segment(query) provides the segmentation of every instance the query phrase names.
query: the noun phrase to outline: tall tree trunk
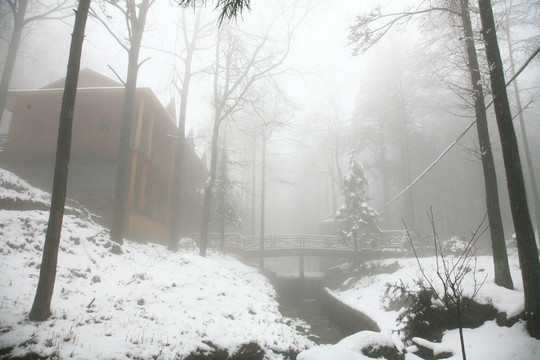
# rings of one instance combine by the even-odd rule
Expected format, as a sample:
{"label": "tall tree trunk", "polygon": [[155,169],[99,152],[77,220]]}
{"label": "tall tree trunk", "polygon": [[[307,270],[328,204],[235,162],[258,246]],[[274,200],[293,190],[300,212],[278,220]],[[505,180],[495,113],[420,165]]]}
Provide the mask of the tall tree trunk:
{"label": "tall tree trunk", "polygon": [[509,269],[508,260],[499,202],[498,189],[495,168],[491,147],[482,85],[472,28],[469,10],[469,0],[461,0],[461,15],[469,66],[471,81],[473,92],[477,131],[480,149],[484,178],[486,202],[491,238],[491,243],[494,263],[495,281],[497,285],[505,287],[509,289],[513,289],[513,284]]}
{"label": "tall tree trunk", "polygon": [[511,209],[516,236],[524,289],[525,303],[525,313],[527,320],[527,325],[529,333],[536,338],[540,339],[540,266],[534,233],[528,209],[524,183],[517,141],[511,115],[506,88],[502,63],[497,38],[491,3],[491,0],[478,0],[479,7],[483,30],[482,34],[484,39],[487,58],[489,65],[492,92],[494,100],[495,111],[501,142]]}
{"label": "tall tree trunk", "polygon": [[253,236],[255,235],[256,215],[256,134],[254,129],[253,138],[253,148],[252,152],[253,156],[252,161],[252,183],[251,204],[251,235]]}
{"label": "tall tree trunk", "polygon": [[335,222],[335,217],[337,209],[337,198],[336,193],[335,174],[334,153],[336,150],[334,146],[333,145],[333,139],[331,139],[331,147],[330,160],[329,158],[330,164],[330,176],[331,200],[331,213]]}
{"label": "tall tree trunk", "polygon": [[55,281],[58,254],[65,202],[72,133],[73,118],[83,42],[86,22],[90,4],[90,0],[80,0],[76,14],[73,31],[60,117],[58,135],[54,177],[50,212],[43,253],[38,285],[32,308],[29,314],[29,319],[33,321],[42,321],[50,317],[50,307]]}
{"label": "tall tree trunk", "polygon": [[[389,193],[390,194],[389,188],[388,161],[387,149],[386,140],[384,140],[382,144],[381,155],[381,162],[380,166],[381,166],[383,198],[383,204],[387,204],[390,199]],[[392,207],[388,206],[384,208],[383,218],[383,222],[386,229],[389,229],[391,225],[391,208]]]}
{"label": "tall tree trunk", "polygon": [[[516,78],[513,83],[517,109],[519,118],[522,137],[524,153],[526,159],[528,170],[530,183],[534,201],[534,208],[537,234],[540,234],[540,198],[534,168],[532,161],[524,119],[522,106],[519,91],[518,82]],[[506,29],[507,40],[508,42],[509,56],[511,68],[511,75],[515,76],[515,65],[514,61],[510,30]]]}
{"label": "tall tree trunk", "polygon": [[[200,10],[196,16],[195,29],[192,38],[191,43],[187,44],[186,53],[186,58],[184,62],[184,75],[183,86],[181,90],[181,98],[177,138],[172,172],[173,174],[173,186],[169,212],[169,240],[168,247],[170,251],[176,252],[178,249],[178,242],[180,235],[180,220],[181,205],[183,200],[182,187],[182,174],[184,161],[185,145],[185,127],[187,108],[187,104],[190,87],[193,57],[195,52],[196,44],[199,34]],[[184,27],[184,33],[188,29]],[[187,39],[187,34],[184,38]]]}
{"label": "tall tree trunk", "polygon": [[18,8],[15,3],[13,10],[14,20],[14,24],[8,49],[1,80],[0,83],[0,125],[2,120],[8,92],[19,47],[24,26],[26,10],[28,4],[28,0],[18,0]]}
{"label": "tall tree trunk", "polygon": [[169,223],[169,236],[168,249],[173,252],[178,251],[178,242],[180,234],[180,215],[182,200],[182,183],[181,179],[182,175],[185,149],[185,120],[187,95],[182,92],[179,120],[179,125],[177,135],[177,139],[174,158],[173,173],[173,188],[170,202]]}
{"label": "tall tree trunk", "polygon": [[225,240],[226,210],[227,212],[226,203],[227,189],[226,189],[228,182],[228,176],[227,174],[228,170],[227,163],[226,140],[225,142],[226,137],[224,135],[223,148],[221,158],[221,171],[219,182],[219,187],[218,198],[220,203],[218,208],[220,225],[220,250],[223,251],[224,250]]}
{"label": "tall tree trunk", "polygon": [[218,145],[219,127],[221,122],[220,119],[220,113],[216,112],[214,120],[212,141],[211,146],[211,153],[210,176],[205,185],[203,212],[201,229],[200,240],[200,256],[206,257],[208,241],[208,230],[210,219],[210,212],[212,204],[212,192],[216,178],[217,168]]}
{"label": "tall tree trunk", "polygon": [[266,142],[267,142],[265,125],[263,123],[262,128],[262,150],[261,157],[262,155],[261,172],[261,197],[260,232],[260,249],[259,268],[261,272],[264,271],[264,250],[265,246],[264,242],[265,236],[265,201],[266,169]]}
{"label": "tall tree trunk", "polygon": [[139,13],[137,18],[134,0],[128,0],[128,4],[132,7],[128,12],[134,18],[129,20],[132,28],[132,34],[130,44],[128,63],[128,69],[126,82],[119,145],[119,150],[115,190],[115,198],[113,212],[113,221],[111,227],[110,237],[112,241],[121,244],[123,243],[126,219],[129,182],[130,153],[131,153],[130,145],[134,112],[136,86],[139,67],[138,59],[142,41],[149,4],[149,0],[143,0],[139,7]]}
{"label": "tall tree trunk", "polygon": [[210,213],[212,202],[212,193],[214,184],[216,179],[217,165],[218,147],[219,129],[222,119],[222,109],[225,104],[219,101],[219,92],[218,85],[219,81],[220,53],[220,48],[222,31],[218,31],[215,53],[214,91],[214,108],[215,108],[211,149],[210,174],[205,186],[203,209],[200,238],[200,256],[206,257],[208,238],[208,230],[210,218]]}
{"label": "tall tree trunk", "polygon": [[[404,183],[404,187],[408,187],[411,182],[410,146],[408,130],[407,116],[404,95],[403,82],[401,76],[401,70],[399,70],[399,98],[400,124],[401,134],[400,139],[402,162],[402,168]],[[405,212],[408,216],[407,217],[409,222],[414,229],[415,225],[414,200],[413,196],[412,189],[410,188],[405,197]]]}

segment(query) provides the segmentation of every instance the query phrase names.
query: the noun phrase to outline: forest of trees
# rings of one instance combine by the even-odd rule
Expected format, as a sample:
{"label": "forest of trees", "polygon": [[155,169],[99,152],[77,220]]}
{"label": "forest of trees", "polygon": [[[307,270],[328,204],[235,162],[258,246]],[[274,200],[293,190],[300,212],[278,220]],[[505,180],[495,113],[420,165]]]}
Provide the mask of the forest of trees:
{"label": "forest of trees", "polygon": [[[213,1],[179,0],[166,4],[153,0],[108,0],[53,1],[7,0],[0,4],[3,70],[0,85],[0,117],[4,114],[8,88],[19,87],[25,77],[17,76],[30,57],[39,63],[40,54],[31,52],[33,42],[41,40],[32,23],[71,33],[71,47],[66,51],[67,71],[60,123],[52,202],[39,283],[30,320],[43,320],[49,317],[66,192],[73,113],[80,65],[95,63],[85,56],[88,47],[115,47],[101,66],[110,68],[125,87],[114,203],[114,218],[110,234],[111,240],[121,245],[124,239],[130,144],[135,92],[141,78],[154,80],[179,106],[173,171],[174,177],[169,214],[169,250],[177,251],[179,238],[186,235],[178,225],[179,205],[183,200],[181,173],[187,129],[191,129],[197,149],[208,158],[209,178],[205,185],[199,243],[200,255],[206,256],[209,232],[237,231],[261,237],[261,252],[265,232],[317,232],[322,218],[341,216],[355,223],[340,232],[357,246],[358,224],[368,221],[346,213],[341,204],[370,210],[368,217],[382,229],[400,229],[403,220],[417,234],[430,231],[426,210],[432,206],[443,236],[465,235],[476,227],[487,212],[490,236],[478,243],[493,254],[496,284],[512,289],[505,242],[515,234],[524,285],[526,317],[530,334],[540,339],[540,264],[538,260],[538,227],[540,223],[540,203],[534,166],[538,164],[540,127],[528,120],[537,108],[537,89],[519,75],[522,71],[536,77],[540,39],[540,6],[536,0],[480,0],[418,1],[368,8],[343,25],[343,47],[361,67],[352,96],[308,64],[312,60],[296,48],[309,41],[303,27],[315,26],[309,20],[327,6],[314,1],[289,1],[277,6],[245,0]],[[347,172],[359,180],[361,189],[352,188]],[[316,77],[323,85],[319,90],[309,89]],[[309,93],[309,105],[301,104],[303,93]],[[352,193],[359,194],[355,201],[347,196]],[[349,78],[358,75],[341,70]]]}

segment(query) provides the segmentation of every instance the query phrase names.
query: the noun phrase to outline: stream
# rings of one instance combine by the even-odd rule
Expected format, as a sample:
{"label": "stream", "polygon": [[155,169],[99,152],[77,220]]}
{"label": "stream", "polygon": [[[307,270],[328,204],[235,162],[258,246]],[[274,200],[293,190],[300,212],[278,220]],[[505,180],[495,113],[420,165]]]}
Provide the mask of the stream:
{"label": "stream", "polygon": [[[278,295],[278,300],[282,315],[291,318],[297,318],[303,321],[309,325],[309,329],[305,331],[309,338],[317,344],[335,344],[345,337],[362,330],[373,330],[369,325],[356,321],[350,322],[350,316],[345,309],[336,309],[335,304],[329,303],[327,294],[325,295],[323,280],[322,278],[304,278],[306,279],[272,277],[271,281]],[[346,323],[342,319],[349,319]]]}

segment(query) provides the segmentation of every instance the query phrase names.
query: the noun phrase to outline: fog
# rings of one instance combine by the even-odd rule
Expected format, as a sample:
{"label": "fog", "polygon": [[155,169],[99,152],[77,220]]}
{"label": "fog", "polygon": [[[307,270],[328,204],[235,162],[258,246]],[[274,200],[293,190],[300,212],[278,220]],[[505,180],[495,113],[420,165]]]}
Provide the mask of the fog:
{"label": "fog", "polygon": [[[253,83],[241,103],[220,125],[220,151],[226,147],[229,160],[229,178],[234,184],[235,203],[243,221],[240,229],[228,224],[227,231],[253,235],[260,232],[262,157],[261,124],[265,123],[268,137],[266,147],[265,234],[323,233],[321,220],[333,217],[343,201],[340,189],[352,150],[363,166],[369,183],[369,204],[380,213],[378,224],[382,230],[403,229],[402,219],[420,232],[429,232],[428,211],[432,206],[440,231],[446,235],[466,235],[477,227],[486,213],[481,163],[478,157],[477,135],[474,128],[429,172],[398,200],[388,203],[427,168],[473,119],[474,113],[466,89],[469,81],[464,62],[464,50],[456,24],[444,16],[434,14],[395,26],[371,48],[355,56],[348,35],[357,15],[368,13],[380,5],[385,12],[397,11],[404,6],[421,2],[362,1],[252,0],[251,9],[236,19],[224,23],[221,29],[233,35],[239,50],[236,65],[240,66],[253,56],[263,34],[268,34],[268,39],[257,56],[259,69],[279,62],[278,66]],[[138,87],[150,87],[165,107],[172,99],[180,109],[180,95],[171,82],[182,74],[185,45],[182,30],[182,9],[172,1],[156,1],[148,15],[141,53]],[[10,89],[36,89],[65,76],[73,16],[62,20],[46,20],[33,23],[24,32],[11,83]],[[213,115],[213,70],[217,32],[217,11],[209,3],[202,11],[201,23],[205,26],[193,62],[193,78],[187,105],[186,129],[198,153],[209,165]],[[90,68],[112,79],[124,78],[127,70],[127,54],[98,20],[90,17],[87,26],[81,68]],[[538,99],[539,67],[535,59],[519,78],[527,132],[536,173],[540,173],[540,131]],[[491,108],[488,114],[497,171],[504,226],[508,238],[513,232],[499,141]],[[97,14],[105,15],[111,29],[123,42],[126,36],[125,22],[114,9],[96,1],[93,5]],[[539,26],[517,25],[511,28],[515,43],[538,43]],[[8,6],[2,1],[2,39],[9,39],[10,23]],[[519,67],[529,55],[533,44],[519,48],[515,55]],[[185,10],[186,27],[191,30],[199,8]],[[504,60],[508,64],[508,52],[505,41],[500,41]],[[6,42],[1,42],[2,62],[7,49]],[[522,22],[535,25],[536,18],[527,18]],[[478,39],[479,58],[483,58],[483,48]],[[1,128],[6,131],[10,121],[5,118]],[[531,186],[526,175],[528,191]]]}

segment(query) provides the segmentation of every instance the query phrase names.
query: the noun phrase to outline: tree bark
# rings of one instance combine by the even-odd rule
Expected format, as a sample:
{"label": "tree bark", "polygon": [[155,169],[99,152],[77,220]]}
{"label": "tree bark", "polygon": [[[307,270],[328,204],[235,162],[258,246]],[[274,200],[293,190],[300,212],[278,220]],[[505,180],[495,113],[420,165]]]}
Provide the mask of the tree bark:
{"label": "tree bark", "polygon": [[214,115],[213,130],[211,148],[211,158],[209,179],[207,181],[205,186],[202,221],[201,225],[200,244],[199,243],[200,250],[199,254],[203,257],[206,257],[208,238],[208,230],[210,218],[210,214],[212,199],[212,190],[216,179],[218,148],[219,129],[222,119],[222,110],[225,103],[219,101],[219,93],[218,84],[219,80],[220,52],[221,37],[222,32],[218,31],[215,54],[214,91],[214,105],[215,111]]}
{"label": "tree bark", "polygon": [[80,0],[76,14],[69,57],[65,86],[63,95],[58,135],[54,177],[50,212],[43,253],[38,285],[32,308],[29,314],[29,319],[33,321],[42,321],[50,317],[50,307],[55,281],[58,254],[65,202],[72,133],[73,118],[84,35],[86,22],[90,4],[90,0]]}
{"label": "tree bark", "polygon": [[495,277],[495,284],[510,289],[514,289],[509,267],[499,202],[497,181],[489,133],[482,85],[470,16],[469,9],[469,0],[461,0],[461,16],[468,59],[468,65],[473,93],[477,132],[480,146],[480,151],[484,177],[485,191],[487,211],[491,238],[491,244],[493,256]]}
{"label": "tree bark", "polygon": [[259,268],[262,273],[264,270],[264,250],[265,246],[264,242],[265,238],[265,197],[266,173],[265,169],[266,165],[266,145],[267,141],[266,134],[265,124],[262,124],[262,136],[261,171],[261,203],[260,226],[260,249]]}
{"label": "tree bark", "polygon": [[256,215],[256,208],[255,210],[256,204],[256,133],[254,129],[252,140],[253,140],[252,145],[253,145],[252,152],[253,156],[252,161],[252,183],[251,204],[251,235],[253,236],[255,235]]}
{"label": "tree bark", "polygon": [[0,125],[2,120],[12,75],[21,39],[25,16],[28,3],[28,0],[18,0],[18,9],[16,3],[13,9],[14,20],[14,24],[8,49],[1,80],[0,83]]}
{"label": "tree bark", "polygon": [[[182,174],[184,161],[185,145],[185,127],[187,108],[187,104],[191,80],[191,71],[194,53],[196,46],[196,42],[199,35],[199,29],[200,11],[196,17],[195,30],[191,42],[187,44],[186,57],[184,64],[184,76],[183,85],[181,93],[181,99],[179,115],[179,120],[174,162],[172,171],[173,173],[173,186],[170,204],[169,221],[169,242],[168,247],[170,251],[176,252],[178,249],[178,242],[180,235],[180,217],[181,205],[183,200],[182,187]],[[184,27],[185,32],[188,30]],[[187,35],[184,36],[187,40]]]}
{"label": "tree bark", "polygon": [[533,228],[528,208],[523,177],[516,136],[512,121],[506,88],[502,63],[497,38],[491,3],[491,0],[478,0],[481,19],[483,29],[482,33],[484,40],[487,58],[489,65],[492,92],[494,101],[495,111],[502,149],[511,209],[517,241],[518,251],[523,281],[525,301],[525,313],[529,333],[536,338],[540,339],[540,266]]}
{"label": "tree bark", "polygon": [[223,251],[225,246],[226,210],[227,211],[226,203],[228,178],[228,170],[226,146],[225,135],[224,137],[223,148],[221,156],[221,164],[220,179],[218,196],[220,203],[218,208],[220,225],[220,250]]}
{"label": "tree bark", "polygon": [[211,153],[210,176],[205,185],[203,212],[200,241],[200,256],[206,257],[208,242],[208,230],[210,218],[210,212],[212,204],[212,193],[214,184],[216,179],[217,167],[218,145],[219,127],[221,122],[219,118],[219,113],[216,111],[214,122],[211,149]]}
{"label": "tree bark", "polygon": [[[409,133],[404,95],[403,83],[401,74],[401,70],[399,70],[399,107],[400,127],[401,133],[400,140],[402,167],[402,173],[404,181],[404,186],[408,186],[411,182],[411,171],[410,150]],[[409,222],[413,228],[416,226],[415,220],[414,203],[414,198],[411,188],[406,195],[405,202],[405,212],[408,216],[407,217]]]}
{"label": "tree bark", "polygon": [[[526,159],[528,170],[530,183],[533,196],[537,235],[540,234],[540,198],[534,168],[532,161],[526,129],[524,120],[522,107],[517,79],[515,79],[513,83],[517,109],[519,118],[522,137],[524,153]],[[510,31],[506,28],[511,72],[512,76],[516,74]]]}
{"label": "tree bark", "polygon": [[175,253],[178,249],[178,242],[180,234],[180,212],[182,201],[182,182],[181,180],[184,160],[185,146],[185,102],[187,101],[187,97],[183,93],[181,97],[180,117],[175,150],[175,155],[173,171],[173,188],[170,202],[169,225],[169,236],[168,249]]}
{"label": "tree bark", "polygon": [[137,18],[136,13],[136,8],[133,0],[128,0],[128,6],[132,8],[127,12],[133,17],[128,20],[132,28],[128,58],[128,69],[126,82],[120,135],[118,160],[115,190],[115,198],[113,212],[113,218],[110,235],[111,240],[122,245],[124,236],[126,219],[128,194],[129,188],[130,145],[134,112],[136,86],[139,67],[138,60],[145,26],[146,18],[149,6],[149,0],[143,0],[139,7],[139,13]]}
{"label": "tree bark", "polygon": [[459,303],[457,305],[457,316],[460,341],[460,345],[462,354],[462,360],[466,360],[466,354],[464,338],[462,320],[462,312]]}

